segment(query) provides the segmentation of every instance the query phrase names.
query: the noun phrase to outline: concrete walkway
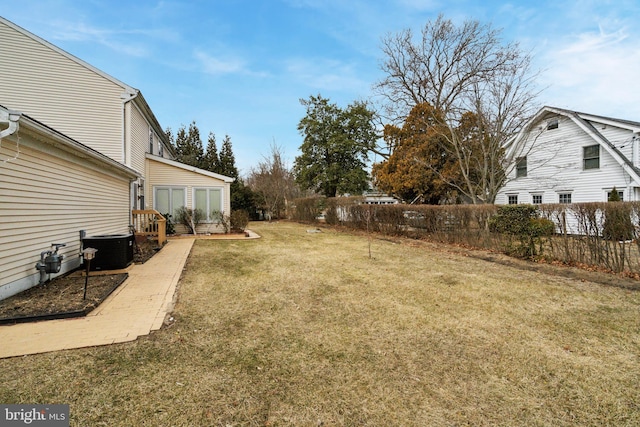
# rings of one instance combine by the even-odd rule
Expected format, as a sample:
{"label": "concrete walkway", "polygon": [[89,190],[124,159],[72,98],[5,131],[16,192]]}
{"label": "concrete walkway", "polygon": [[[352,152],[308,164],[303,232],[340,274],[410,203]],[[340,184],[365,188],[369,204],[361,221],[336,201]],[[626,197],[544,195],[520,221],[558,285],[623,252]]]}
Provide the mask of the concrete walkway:
{"label": "concrete walkway", "polygon": [[161,251],[144,264],[132,266],[129,270],[129,275],[125,282],[98,307],[85,317],[0,326],[0,358],[103,345],[131,341],[161,327],[167,314],[172,310],[176,287],[189,254],[196,238],[170,239]]}

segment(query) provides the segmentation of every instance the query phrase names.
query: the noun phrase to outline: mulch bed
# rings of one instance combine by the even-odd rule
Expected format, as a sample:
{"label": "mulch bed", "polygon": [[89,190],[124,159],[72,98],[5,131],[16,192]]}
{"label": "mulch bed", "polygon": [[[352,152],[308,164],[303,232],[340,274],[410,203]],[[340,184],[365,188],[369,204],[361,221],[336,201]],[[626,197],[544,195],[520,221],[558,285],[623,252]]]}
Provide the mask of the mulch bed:
{"label": "mulch bed", "polygon": [[[82,269],[52,279],[42,285],[38,285],[6,299],[0,301],[0,324],[9,324],[33,321],[84,316],[97,307],[128,277],[128,273],[90,275],[87,281],[87,290],[86,299],[84,299],[85,278]],[[134,251],[134,263],[143,263],[152,257],[159,249],[156,241],[146,241],[138,244]]]}

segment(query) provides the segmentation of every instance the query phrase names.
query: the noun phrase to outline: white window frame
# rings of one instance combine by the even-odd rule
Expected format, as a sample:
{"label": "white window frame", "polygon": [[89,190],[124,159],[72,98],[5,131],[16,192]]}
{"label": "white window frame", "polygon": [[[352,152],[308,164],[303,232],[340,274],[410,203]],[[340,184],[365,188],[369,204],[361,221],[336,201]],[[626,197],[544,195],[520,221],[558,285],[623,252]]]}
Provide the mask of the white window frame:
{"label": "white window frame", "polygon": [[[608,201],[613,188],[610,188],[605,190],[605,201]],[[625,201],[624,194],[625,193],[624,190],[617,190],[619,196],[621,201]]]}
{"label": "white window frame", "polygon": [[[518,203],[518,194],[508,194],[507,197],[507,204],[512,205],[517,205]],[[513,203],[511,202],[512,198],[515,198],[515,203]]]}
{"label": "white window frame", "polygon": [[193,208],[196,209],[196,190],[206,190],[206,200],[207,208],[205,214],[206,216],[205,223],[212,223],[214,219],[210,216],[213,210],[211,209],[210,190],[220,190],[220,203],[221,210],[225,214],[225,201],[224,186],[209,186],[205,187],[201,186],[199,187],[193,187],[192,192]]}
{"label": "white window frame", "polygon": [[[543,202],[543,194],[541,193],[532,193],[531,196],[532,204],[542,204]],[[538,202],[535,201],[535,198],[538,197],[540,198],[540,201]]]}
{"label": "white window frame", "polygon": [[[572,192],[567,191],[565,192],[559,192],[558,195],[558,203],[561,204],[571,204],[573,203],[572,198]],[[567,197],[568,196],[569,201],[563,201],[562,199]]]}
{"label": "white window frame", "polygon": [[[187,206],[187,187],[181,186],[164,186],[160,185],[153,187],[153,208],[159,212],[163,215],[167,213],[173,216],[173,220],[175,223],[175,213],[176,207],[173,206],[173,191],[178,190],[183,190],[183,206]],[[158,190],[169,190],[169,212],[163,212],[159,210],[157,204],[158,198],[157,196]]]}

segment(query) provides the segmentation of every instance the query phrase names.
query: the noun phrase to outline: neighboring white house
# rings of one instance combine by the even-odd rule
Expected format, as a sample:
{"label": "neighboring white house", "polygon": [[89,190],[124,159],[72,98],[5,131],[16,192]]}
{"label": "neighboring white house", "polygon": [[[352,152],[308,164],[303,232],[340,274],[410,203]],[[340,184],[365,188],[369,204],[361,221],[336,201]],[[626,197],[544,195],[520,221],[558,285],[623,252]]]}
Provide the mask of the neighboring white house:
{"label": "neighboring white house", "polygon": [[606,201],[614,187],[624,201],[640,201],[640,123],[549,107],[543,107],[510,143],[507,148],[507,158],[511,160],[507,168],[508,180],[497,196],[495,204],[528,204],[598,202]]}
{"label": "neighboring white house", "polygon": [[[85,230],[87,235],[128,233],[133,210],[157,209],[162,214],[175,211],[179,207],[215,209],[230,214],[230,178],[205,171],[176,162],[174,149],[140,91],[124,83],[5,19],[0,17],[0,110],[0,287],[0,299],[38,283],[38,273],[34,267],[40,256],[54,241],[68,244],[61,252],[64,256],[61,274],[80,265],[80,231]],[[202,229],[213,232],[223,230],[216,223],[208,222]]]}

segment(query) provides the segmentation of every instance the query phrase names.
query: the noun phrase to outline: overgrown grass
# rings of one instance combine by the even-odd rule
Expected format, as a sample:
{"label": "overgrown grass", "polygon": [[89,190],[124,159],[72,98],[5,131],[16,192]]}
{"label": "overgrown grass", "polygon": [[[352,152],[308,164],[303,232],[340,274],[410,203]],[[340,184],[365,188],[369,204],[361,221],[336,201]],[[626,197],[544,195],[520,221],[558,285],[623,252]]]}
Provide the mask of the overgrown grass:
{"label": "overgrown grass", "polygon": [[638,292],[522,270],[443,251],[374,239],[370,260],[367,237],[334,232],[308,233],[307,227],[289,223],[254,223],[250,226],[264,238],[253,241],[197,241],[180,284],[175,324],[129,344],[0,360],[0,403],[70,403],[73,426],[313,426],[322,425],[375,426],[477,425],[640,426],[640,296]]}

